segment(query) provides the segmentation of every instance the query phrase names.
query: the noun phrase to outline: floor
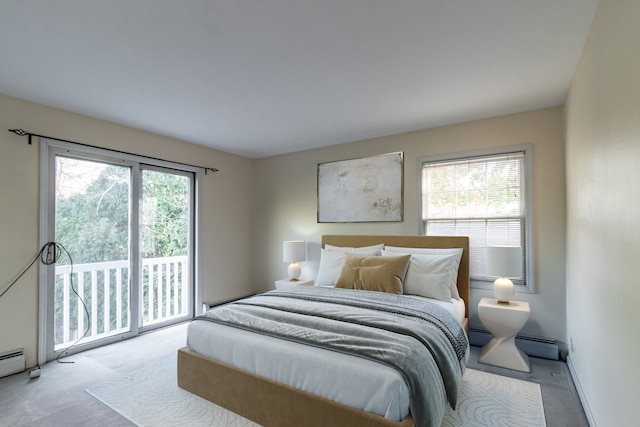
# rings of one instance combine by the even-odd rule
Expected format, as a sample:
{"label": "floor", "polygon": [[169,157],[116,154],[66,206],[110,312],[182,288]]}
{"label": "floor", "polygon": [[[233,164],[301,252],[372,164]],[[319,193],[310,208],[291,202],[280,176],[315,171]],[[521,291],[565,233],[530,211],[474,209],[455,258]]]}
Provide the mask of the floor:
{"label": "floor", "polygon": [[472,347],[472,352],[467,367],[480,371],[488,372],[540,384],[547,427],[589,427],[588,423],[568,368],[566,362],[529,357],[531,372],[526,373],[479,363],[477,362],[481,347]]}
{"label": "floor", "polygon": [[[186,324],[181,324],[98,349],[88,351],[62,359],[70,363],[51,362],[43,367],[39,378],[29,379],[28,373],[21,373],[0,379],[0,426],[108,426],[112,427],[131,426],[130,422],[85,392],[86,388],[104,381],[114,375],[129,373],[138,369],[151,361],[165,358],[184,345],[186,334]],[[468,366],[474,369],[540,383],[548,427],[589,427],[566,364],[559,361],[531,358],[531,373],[523,373],[477,363],[479,348],[474,346]]]}

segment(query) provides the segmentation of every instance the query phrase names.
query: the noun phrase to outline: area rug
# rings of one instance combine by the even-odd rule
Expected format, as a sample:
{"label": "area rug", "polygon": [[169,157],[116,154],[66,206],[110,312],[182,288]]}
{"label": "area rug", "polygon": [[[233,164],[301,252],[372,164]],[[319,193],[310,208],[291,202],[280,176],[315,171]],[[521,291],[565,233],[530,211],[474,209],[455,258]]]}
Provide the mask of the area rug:
{"label": "area rug", "polygon": [[[250,421],[179,388],[176,379],[176,358],[172,357],[143,368],[128,375],[124,375],[89,389],[87,392],[137,425],[152,427],[170,426],[209,427],[252,427],[258,425]],[[540,388],[538,384],[468,369],[464,375],[456,411],[448,409],[442,424],[443,427],[507,426],[512,427],[529,427],[546,426]]]}

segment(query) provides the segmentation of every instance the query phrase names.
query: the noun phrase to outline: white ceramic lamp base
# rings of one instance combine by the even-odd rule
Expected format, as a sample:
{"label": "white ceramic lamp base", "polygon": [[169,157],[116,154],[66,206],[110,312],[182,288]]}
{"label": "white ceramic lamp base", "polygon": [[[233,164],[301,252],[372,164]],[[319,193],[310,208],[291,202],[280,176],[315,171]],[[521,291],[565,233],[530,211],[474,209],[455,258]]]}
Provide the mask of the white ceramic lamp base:
{"label": "white ceramic lamp base", "polygon": [[496,299],[501,303],[507,303],[514,297],[515,293],[515,287],[511,280],[505,277],[495,279],[493,286],[493,294]]}
{"label": "white ceramic lamp base", "polygon": [[301,272],[301,268],[298,263],[293,262],[289,265],[288,270],[288,276],[289,280],[297,280],[300,276]]}

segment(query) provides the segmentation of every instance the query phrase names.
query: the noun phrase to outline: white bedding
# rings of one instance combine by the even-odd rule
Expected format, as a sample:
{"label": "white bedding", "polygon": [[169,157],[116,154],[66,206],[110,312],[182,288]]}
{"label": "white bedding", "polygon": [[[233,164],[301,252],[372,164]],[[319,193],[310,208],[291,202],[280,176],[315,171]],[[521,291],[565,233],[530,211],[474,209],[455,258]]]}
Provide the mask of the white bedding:
{"label": "white bedding", "polygon": [[[195,320],[188,327],[187,346],[193,351],[244,370],[347,405],[399,421],[409,414],[409,391],[402,376],[394,369],[376,362],[320,348],[313,347],[290,341],[275,338],[203,320]],[[453,299],[449,302],[431,300],[451,313],[461,323],[463,319],[465,310],[464,301]],[[407,296],[413,298],[421,297]]]}

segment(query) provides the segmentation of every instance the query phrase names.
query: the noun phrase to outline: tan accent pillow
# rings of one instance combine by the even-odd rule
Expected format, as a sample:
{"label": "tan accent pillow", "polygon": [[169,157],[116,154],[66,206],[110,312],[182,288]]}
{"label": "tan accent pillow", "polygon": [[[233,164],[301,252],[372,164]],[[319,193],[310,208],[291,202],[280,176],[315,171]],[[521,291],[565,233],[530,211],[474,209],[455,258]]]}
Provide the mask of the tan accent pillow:
{"label": "tan accent pillow", "polygon": [[344,288],[377,291],[398,294],[403,294],[403,282],[411,258],[410,254],[395,256],[363,256],[351,253],[346,253],[344,262],[340,274],[336,283],[336,288]]}

